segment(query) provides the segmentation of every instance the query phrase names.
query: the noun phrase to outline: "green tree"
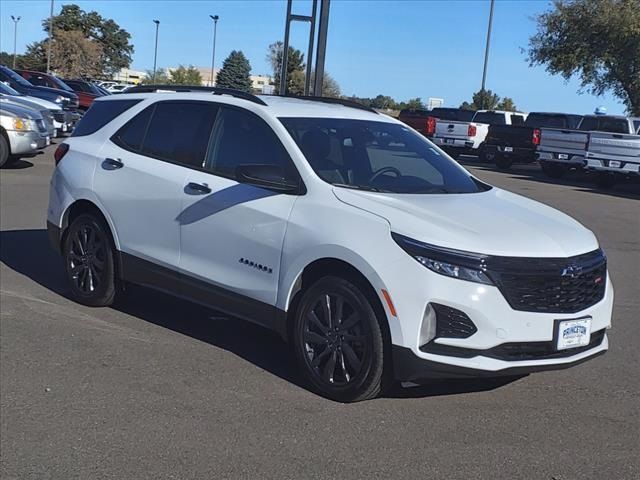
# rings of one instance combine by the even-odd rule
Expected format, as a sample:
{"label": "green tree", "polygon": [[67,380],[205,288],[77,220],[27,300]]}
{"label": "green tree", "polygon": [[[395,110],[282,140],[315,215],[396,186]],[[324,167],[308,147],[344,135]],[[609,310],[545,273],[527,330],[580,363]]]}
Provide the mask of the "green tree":
{"label": "green tree", "polygon": [[160,69],[156,69],[155,76],[155,81],[154,78],[154,74],[153,70],[146,70],[146,76],[141,80],[140,84],[149,84],[162,85],[169,84],[170,82],[169,76],[166,70],[162,68],[158,68]]}
{"label": "green tree", "polygon": [[248,60],[242,52],[233,50],[223,63],[222,69],[218,72],[216,80],[216,86],[226,88],[230,88],[248,92],[252,92],[252,84],[250,77],[251,66]]}
{"label": "green tree", "polygon": [[530,38],[528,56],[530,65],[544,65],[549,73],[562,75],[566,80],[577,74],[580,78],[582,87],[597,95],[610,91],[622,100],[631,114],[640,116],[640,2],[636,0],[555,0],[552,9],[539,16],[537,20],[537,33]]}
{"label": "green tree", "polygon": [[[289,46],[287,61],[287,93],[295,95],[302,95],[304,91],[305,66],[304,59],[304,54],[299,50]],[[277,89],[279,88],[283,57],[283,52],[284,48],[282,41],[278,41],[268,46],[267,60],[272,67],[274,83]]]}
{"label": "green tree", "polygon": [[[330,74],[325,71],[323,77],[322,92],[322,96],[326,97],[341,98],[341,91],[340,87],[338,83]],[[313,93],[315,82],[315,73],[316,72],[312,71],[311,76],[310,89]],[[304,80],[306,76],[303,74],[302,83],[302,90],[299,95],[302,95],[304,91]]]}
{"label": "green tree", "polygon": [[[180,65],[178,68],[171,70],[170,74],[169,83],[172,84],[183,85],[200,86],[202,83],[202,77],[199,71],[195,67],[190,65],[187,67]],[[157,79],[157,73],[156,76]]]}
{"label": "green tree", "polygon": [[[61,13],[53,17],[53,39],[61,31],[80,31],[86,38],[99,44],[101,48],[101,54],[100,69],[105,76],[109,76],[124,68],[128,68],[131,64],[134,47],[130,43],[131,35],[111,19],[105,19],[95,11],[85,12],[77,4],[62,5]],[[49,29],[49,18],[41,22],[46,33]]]}
{"label": "green tree", "polygon": [[[13,59],[14,57],[13,53],[2,51],[0,54],[0,64],[12,67],[13,63]],[[24,56],[20,54],[16,54],[16,68],[24,68]]]}
{"label": "green tree", "polygon": [[371,108],[384,109],[394,109],[397,105],[395,101],[392,97],[380,94],[371,100]]}
{"label": "green tree", "polygon": [[417,97],[418,98],[411,99],[405,102],[402,102],[397,106],[401,109],[426,109],[426,105],[422,102],[421,98]]}
{"label": "green tree", "polygon": [[46,41],[37,41],[27,45],[28,46],[22,60],[22,68],[38,71],[46,71],[47,65],[47,45]]}
{"label": "green tree", "polygon": [[517,108],[513,100],[509,97],[505,97],[498,103],[497,108],[498,110],[509,111],[517,111]]}
{"label": "green tree", "polygon": [[[495,94],[490,90],[481,90],[473,94],[471,103],[464,101],[460,106],[461,109],[470,110],[479,110],[483,109],[488,110],[493,110],[497,109],[501,99],[497,94]],[[510,99],[509,99],[512,103],[514,102]]]}

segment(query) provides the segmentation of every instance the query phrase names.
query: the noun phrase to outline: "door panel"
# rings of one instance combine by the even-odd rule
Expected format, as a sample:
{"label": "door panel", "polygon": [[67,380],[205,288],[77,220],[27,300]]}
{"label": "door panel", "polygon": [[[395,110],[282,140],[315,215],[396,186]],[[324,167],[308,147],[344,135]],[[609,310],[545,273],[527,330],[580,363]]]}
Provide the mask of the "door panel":
{"label": "door panel", "polygon": [[[184,167],[160,161],[122,149],[108,140],[101,152],[101,160],[97,164],[94,179],[94,189],[113,221],[116,228],[121,250],[130,254],[177,270],[179,261],[179,225],[176,219],[180,212],[182,192],[187,171]],[[117,165],[118,161],[122,163],[121,168]]]}
{"label": "door panel", "polygon": [[[271,305],[275,305],[280,267],[281,251],[289,215],[297,197],[278,193],[202,172],[190,171],[184,183],[182,210],[177,218],[180,225],[181,257],[180,261],[181,271],[187,275],[199,278],[242,295]],[[210,189],[211,193],[204,193],[185,186],[191,182]]]}

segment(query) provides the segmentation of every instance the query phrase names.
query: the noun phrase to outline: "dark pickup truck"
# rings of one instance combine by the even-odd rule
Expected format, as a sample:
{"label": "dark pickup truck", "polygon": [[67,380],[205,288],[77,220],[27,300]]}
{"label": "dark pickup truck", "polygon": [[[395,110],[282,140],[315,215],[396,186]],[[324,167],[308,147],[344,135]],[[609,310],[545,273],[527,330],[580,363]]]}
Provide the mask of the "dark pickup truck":
{"label": "dark pickup truck", "polygon": [[427,137],[431,137],[435,134],[436,121],[441,120],[470,122],[474,115],[475,111],[456,108],[439,107],[431,110],[419,109],[405,109],[400,111],[398,119],[402,122],[413,128]]}
{"label": "dark pickup truck", "polygon": [[541,135],[540,128],[571,129],[576,129],[582,117],[578,115],[559,113],[533,112],[529,114],[522,125],[491,125],[484,143],[480,151],[480,159],[486,162],[494,162],[499,169],[508,169],[516,162],[530,163],[536,160],[536,149],[540,142]]}

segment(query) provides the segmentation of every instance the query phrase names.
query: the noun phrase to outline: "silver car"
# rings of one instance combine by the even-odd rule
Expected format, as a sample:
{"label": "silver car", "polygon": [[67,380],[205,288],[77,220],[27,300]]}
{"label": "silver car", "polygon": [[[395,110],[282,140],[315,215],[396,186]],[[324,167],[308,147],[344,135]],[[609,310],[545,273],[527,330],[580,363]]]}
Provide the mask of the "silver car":
{"label": "silver car", "polygon": [[31,154],[47,146],[50,142],[50,137],[47,131],[47,127],[44,119],[39,111],[7,102],[0,101],[0,167],[4,166],[12,157]]}

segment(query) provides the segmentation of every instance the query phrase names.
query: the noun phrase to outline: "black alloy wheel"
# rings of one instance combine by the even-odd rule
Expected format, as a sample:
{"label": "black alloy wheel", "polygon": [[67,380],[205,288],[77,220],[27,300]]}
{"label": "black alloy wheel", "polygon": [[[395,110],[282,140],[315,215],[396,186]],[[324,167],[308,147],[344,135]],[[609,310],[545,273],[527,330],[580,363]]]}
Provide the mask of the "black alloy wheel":
{"label": "black alloy wheel", "polygon": [[357,286],[344,279],[333,277],[324,277],[304,293],[297,313],[295,329],[295,346],[297,355],[306,376],[313,388],[321,394],[332,399],[345,402],[357,401],[375,397],[381,392],[385,383],[383,376],[383,342],[380,324],[370,301]]}
{"label": "black alloy wheel", "polygon": [[83,214],[74,220],[66,233],[63,248],[63,255],[67,276],[74,299],[81,303],[92,306],[104,306],[112,304],[115,297],[115,275],[113,246],[106,226],[103,221],[90,214]]}

